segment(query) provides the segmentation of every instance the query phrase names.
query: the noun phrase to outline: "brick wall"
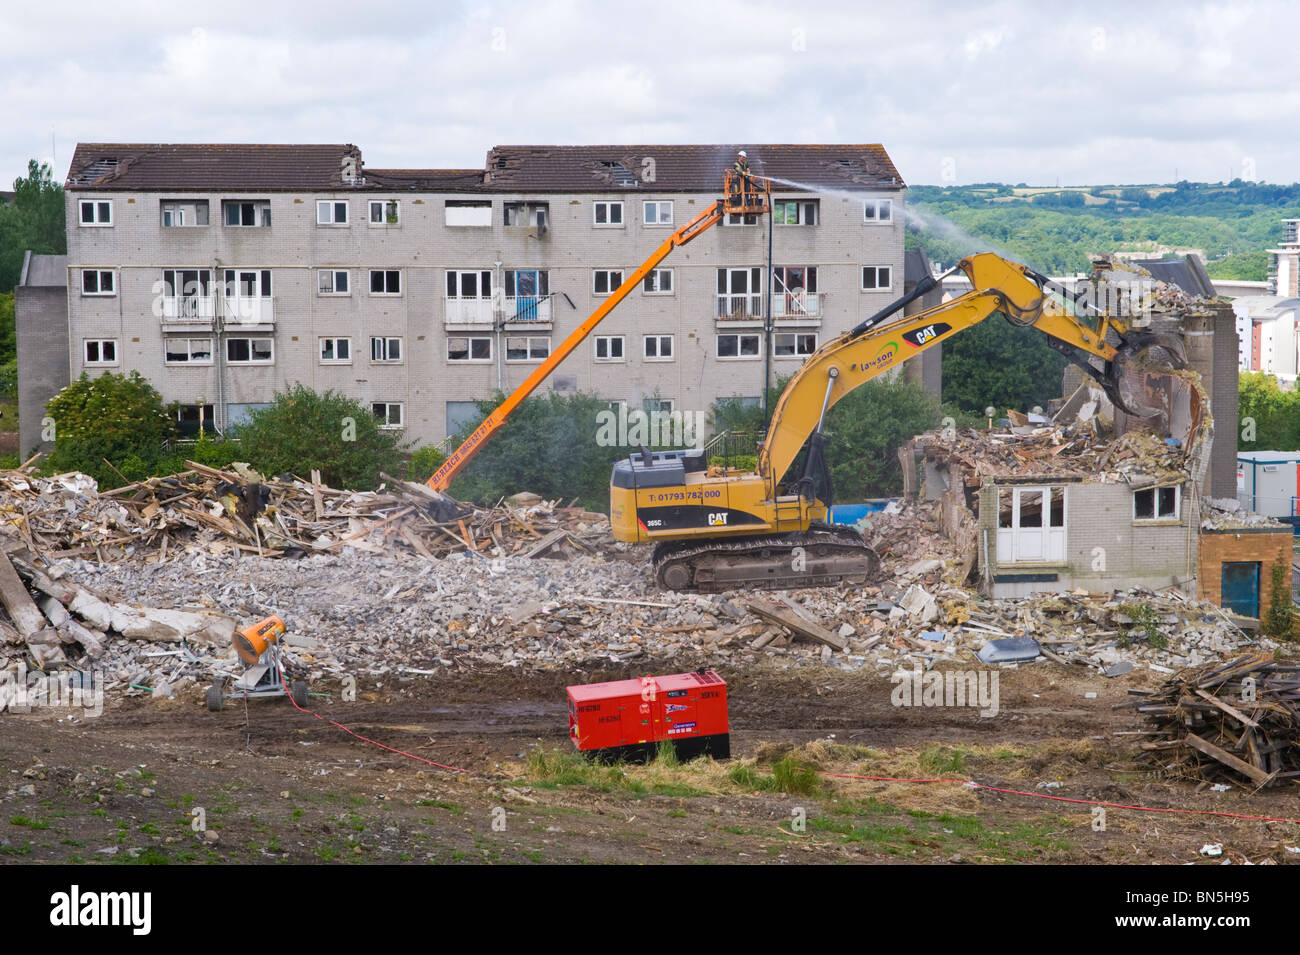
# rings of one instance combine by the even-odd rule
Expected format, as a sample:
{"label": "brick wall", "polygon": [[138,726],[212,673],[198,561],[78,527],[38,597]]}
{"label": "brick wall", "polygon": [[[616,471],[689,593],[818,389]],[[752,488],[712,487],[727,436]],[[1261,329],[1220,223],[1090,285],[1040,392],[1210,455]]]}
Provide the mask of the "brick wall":
{"label": "brick wall", "polygon": [[1222,593],[1222,565],[1226,562],[1260,562],[1260,613],[1265,614],[1272,596],[1271,570],[1274,563],[1281,562],[1286,568],[1285,585],[1289,593],[1291,586],[1291,562],[1295,540],[1291,527],[1263,529],[1253,528],[1214,530],[1202,530],[1199,535],[1198,562],[1199,597],[1221,605]]}

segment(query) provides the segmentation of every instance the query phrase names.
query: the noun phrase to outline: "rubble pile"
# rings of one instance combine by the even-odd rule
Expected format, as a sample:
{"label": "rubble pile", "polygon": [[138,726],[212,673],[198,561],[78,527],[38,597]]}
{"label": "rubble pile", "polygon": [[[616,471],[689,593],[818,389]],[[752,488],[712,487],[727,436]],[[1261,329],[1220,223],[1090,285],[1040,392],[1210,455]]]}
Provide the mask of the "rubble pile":
{"label": "rubble pile", "polygon": [[0,472],[0,533],[17,537],[32,551],[52,559],[83,556],[103,562],[137,555],[165,561],[171,551],[197,546],[213,553],[235,550],[264,557],[298,556],[314,552],[336,552],[344,546],[375,553],[398,548],[431,559],[466,551],[496,558],[517,553],[535,556],[596,545],[607,537],[605,516],[525,494],[487,510],[465,507],[418,484],[389,478],[379,491],[342,491],[323,485],[313,471],[313,480],[267,480],[239,464],[227,472],[186,461],[190,470],[97,493],[93,479],[79,473],[42,478],[21,470]]}
{"label": "rubble pile", "polygon": [[1156,738],[1141,744],[1144,758],[1170,773],[1209,782],[1224,781],[1247,784],[1254,788],[1282,785],[1300,780],[1300,666],[1280,665],[1270,653],[1251,653],[1223,662],[1210,663],[1178,674],[1155,691],[1129,690],[1137,699],[1117,706],[1133,706],[1153,727],[1149,735]]}
{"label": "rubble pile", "polygon": [[994,432],[970,429],[927,432],[916,439],[916,445],[930,461],[949,465],[959,465],[978,478],[995,478],[1029,474],[1049,479],[1071,478],[1099,482],[1149,483],[1152,479],[1178,480],[1186,476],[1186,454],[1182,447],[1149,431],[1132,431],[1112,440],[1100,437],[1094,428],[1084,425],[1011,428]]}
{"label": "rubble pile", "polygon": [[121,612],[157,606],[221,624],[220,634],[155,637],[119,627],[112,617],[83,623],[97,642],[64,646],[66,661],[48,659],[28,641],[0,642],[0,668],[45,666],[94,671],[121,693],[165,696],[191,684],[202,686],[243,671],[230,645],[229,631],[275,613],[291,628],[281,644],[289,664],[316,680],[349,674],[393,684],[416,675],[511,666],[532,669],[589,669],[643,660],[665,666],[748,665],[767,660],[778,666],[828,665],[889,676],[901,669],[1030,665],[1052,659],[1091,677],[1114,676],[1139,668],[1167,673],[1272,644],[1246,635],[1220,609],[1170,593],[1054,594],[991,602],[951,584],[957,555],[938,557],[926,542],[946,540],[927,518],[931,505],[909,505],[892,514],[872,514],[869,538],[896,543],[884,553],[889,578],[874,586],[781,593],[696,595],[661,591],[653,583],[646,546],[617,545],[566,560],[535,560],[519,555],[490,559],[464,548],[434,562],[402,548],[372,553],[351,545],[313,553],[299,560],[275,559],[226,548],[217,553],[197,544],[159,559],[106,562],[71,556],[43,564],[23,553],[14,566],[30,566],[29,593],[45,577],[59,596],[39,609],[57,617],[59,602],[76,616],[75,594],[84,592]]}

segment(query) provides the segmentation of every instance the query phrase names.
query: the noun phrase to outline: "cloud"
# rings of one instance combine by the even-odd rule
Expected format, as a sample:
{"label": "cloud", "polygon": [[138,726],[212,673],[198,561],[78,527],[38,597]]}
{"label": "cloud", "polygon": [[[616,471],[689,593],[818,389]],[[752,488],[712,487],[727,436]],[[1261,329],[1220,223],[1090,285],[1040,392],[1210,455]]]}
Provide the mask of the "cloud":
{"label": "cloud", "polygon": [[866,7],[847,0],[790,4],[681,0],[618,6],[592,0],[427,4],[404,0],[374,0],[361,6],[336,0],[231,0],[215,11],[145,0],[126,6],[75,2],[58,18],[0,11],[7,56],[0,65],[0,96],[10,107],[0,154],[0,182],[24,173],[28,157],[49,157],[54,132],[61,178],[76,141],[356,142],[371,166],[475,167],[494,144],[537,142],[882,142],[910,183],[939,182],[944,169],[956,169],[958,181],[1109,182],[1223,178],[1251,158],[1260,176],[1276,182],[1300,179],[1300,97],[1292,78],[1298,11],[1286,2],[1138,4],[1108,0],[1050,10],[1030,0],[989,0],[979,14],[936,0]]}

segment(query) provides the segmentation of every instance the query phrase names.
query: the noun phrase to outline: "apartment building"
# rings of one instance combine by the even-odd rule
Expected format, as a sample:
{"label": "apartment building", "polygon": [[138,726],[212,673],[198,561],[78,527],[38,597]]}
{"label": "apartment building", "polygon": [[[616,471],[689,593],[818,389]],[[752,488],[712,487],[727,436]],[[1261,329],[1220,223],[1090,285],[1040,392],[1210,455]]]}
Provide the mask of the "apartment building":
{"label": "apartment building", "polygon": [[[183,426],[195,429],[200,419],[225,430],[296,382],[357,396],[415,443],[439,442],[474,414],[474,401],[517,385],[666,239],[720,196],[724,171],[744,147],[754,173],[800,184],[774,186],[769,284],[769,222],[735,216],[670,254],[543,386],[560,393],[585,392],[647,410],[705,411],[720,397],[758,401],[765,377],[792,373],[811,352],[903,293],[903,181],[880,145],[499,146],[490,150],[483,170],[369,169],[354,145],[167,145],[79,144],[67,178],[69,374],[140,371],[168,400],[181,402]],[[771,355],[764,316],[771,309]]]}

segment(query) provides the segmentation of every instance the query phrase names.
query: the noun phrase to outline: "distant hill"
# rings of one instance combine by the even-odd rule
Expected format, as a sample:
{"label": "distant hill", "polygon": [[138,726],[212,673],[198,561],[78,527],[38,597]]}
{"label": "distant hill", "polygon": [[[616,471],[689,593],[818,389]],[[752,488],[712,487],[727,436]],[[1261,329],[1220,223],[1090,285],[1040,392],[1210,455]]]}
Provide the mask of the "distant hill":
{"label": "distant hill", "polygon": [[1204,254],[1213,277],[1258,280],[1266,279],[1268,249],[1282,240],[1284,218],[1300,218],[1300,184],[1278,185],[1237,180],[1231,182],[1050,188],[988,183],[957,187],[913,186],[908,188],[907,248],[922,247],[932,260],[949,267],[971,251],[1001,251],[1050,275],[1087,271],[1089,253],[1135,250],[1152,258],[1192,249]]}

